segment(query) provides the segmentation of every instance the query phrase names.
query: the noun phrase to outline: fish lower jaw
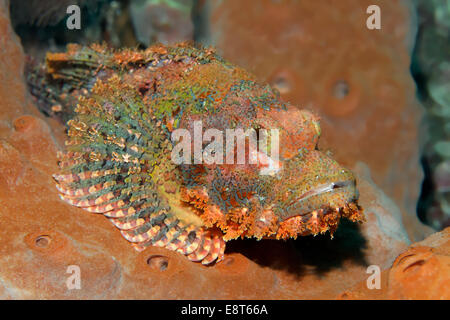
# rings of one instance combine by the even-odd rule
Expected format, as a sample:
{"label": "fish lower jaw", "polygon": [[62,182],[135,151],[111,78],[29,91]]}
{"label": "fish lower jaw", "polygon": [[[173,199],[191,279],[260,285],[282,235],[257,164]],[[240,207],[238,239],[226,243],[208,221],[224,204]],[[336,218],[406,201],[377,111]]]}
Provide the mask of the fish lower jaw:
{"label": "fish lower jaw", "polygon": [[339,222],[342,217],[346,218],[354,222],[363,222],[365,220],[362,208],[355,202],[351,202],[343,206],[337,207],[331,207],[323,209],[314,210],[305,214],[297,215],[289,218],[280,223],[279,227],[275,236],[273,237],[276,239],[285,239],[292,238],[296,239],[297,237],[302,236],[322,234],[330,230],[331,238],[338,227]]}

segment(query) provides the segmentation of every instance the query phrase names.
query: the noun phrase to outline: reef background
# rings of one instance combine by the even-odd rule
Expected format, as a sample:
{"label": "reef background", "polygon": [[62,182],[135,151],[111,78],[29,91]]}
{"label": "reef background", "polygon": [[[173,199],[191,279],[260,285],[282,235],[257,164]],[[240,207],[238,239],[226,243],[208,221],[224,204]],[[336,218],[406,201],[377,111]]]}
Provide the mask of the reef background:
{"label": "reef background", "polygon": [[[448,144],[449,84],[448,1],[375,1],[381,7],[382,30],[368,30],[365,25],[367,7],[374,1],[358,0],[320,1],[250,1],[136,0],[114,1],[0,1],[0,70],[0,190],[2,241],[6,244],[0,250],[0,298],[265,298],[269,299],[348,298],[450,298],[449,285],[449,228],[413,245],[434,231],[419,221],[418,216],[437,231],[449,224],[448,195],[450,148]],[[103,217],[81,212],[60,202],[50,176],[56,171],[56,152],[64,143],[64,125],[53,118],[39,113],[27,91],[23,75],[25,54],[42,61],[47,51],[62,51],[68,42],[85,44],[104,41],[114,47],[145,47],[155,42],[169,43],[190,40],[214,45],[226,59],[251,71],[277,88],[285,99],[302,108],[311,109],[321,116],[323,134],[320,147],[331,152],[338,161],[353,169],[358,175],[361,200],[368,222],[360,226],[343,223],[332,241],[328,235],[288,241],[237,241],[231,244],[227,260],[212,269],[191,263],[175,253],[153,247],[136,254]],[[65,285],[67,265],[78,264],[83,271],[83,290],[68,290]],[[66,28],[66,7],[75,2],[82,6],[82,29],[74,31]],[[381,290],[368,290],[365,284],[367,266],[374,264],[383,269]],[[152,262],[156,255],[164,257],[166,269]]]}

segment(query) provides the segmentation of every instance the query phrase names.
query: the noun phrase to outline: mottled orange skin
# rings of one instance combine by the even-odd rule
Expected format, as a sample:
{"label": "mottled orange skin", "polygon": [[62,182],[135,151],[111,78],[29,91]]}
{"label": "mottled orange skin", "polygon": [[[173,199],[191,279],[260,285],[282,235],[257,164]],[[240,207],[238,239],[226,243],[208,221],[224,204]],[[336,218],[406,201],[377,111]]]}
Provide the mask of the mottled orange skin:
{"label": "mottled orange skin", "polygon": [[[97,45],[86,48],[70,46],[67,53],[47,55],[46,79],[42,87],[49,96],[53,97],[67,114],[76,114],[69,122],[67,152],[60,156],[61,173],[55,176],[63,200],[92,212],[103,213],[119,228],[126,239],[134,243],[135,248],[141,250],[150,245],[164,247],[185,254],[189,259],[207,264],[223,259],[224,241],[244,237],[284,239],[336,230],[340,217],[347,217],[354,221],[364,220],[357,202],[358,197],[354,175],[316,148],[321,131],[318,117],[306,110],[300,110],[280,100],[278,92],[258,80],[251,74],[223,60],[210,49],[196,49],[184,43],[174,47],[154,46],[144,51],[126,50],[115,52]],[[277,129],[280,134],[280,169],[268,175],[260,173],[264,166],[257,164],[189,164],[175,165],[170,157],[174,143],[170,140],[173,129],[187,129],[193,137],[193,123],[201,120],[204,130],[212,128],[224,131],[228,129]],[[79,101],[74,111],[74,99]]]}

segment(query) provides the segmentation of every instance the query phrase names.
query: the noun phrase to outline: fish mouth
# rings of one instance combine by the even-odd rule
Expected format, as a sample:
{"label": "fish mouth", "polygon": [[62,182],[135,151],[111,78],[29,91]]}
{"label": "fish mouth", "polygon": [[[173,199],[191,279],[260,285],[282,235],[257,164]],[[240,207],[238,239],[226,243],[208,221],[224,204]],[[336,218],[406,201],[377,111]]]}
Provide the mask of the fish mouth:
{"label": "fish mouth", "polygon": [[356,203],[359,197],[355,179],[344,179],[344,180],[328,182],[319,184],[307,191],[301,194],[289,202],[285,208],[282,220],[285,220],[295,216],[304,216],[316,210],[327,209],[334,209],[344,207],[350,203]]}
{"label": "fish mouth", "polygon": [[293,201],[292,200],[291,205],[295,204],[295,203],[307,200],[309,198],[327,193],[337,192],[342,191],[354,189],[356,190],[356,184],[355,180],[344,180],[342,181],[332,182],[324,184],[321,184],[302,194]]}

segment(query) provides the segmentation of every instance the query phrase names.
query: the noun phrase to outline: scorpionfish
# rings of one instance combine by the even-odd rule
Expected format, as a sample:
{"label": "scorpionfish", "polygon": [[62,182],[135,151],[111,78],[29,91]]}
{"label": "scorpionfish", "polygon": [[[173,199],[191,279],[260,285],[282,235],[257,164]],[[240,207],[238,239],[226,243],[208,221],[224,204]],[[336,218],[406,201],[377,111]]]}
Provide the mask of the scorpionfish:
{"label": "scorpionfish", "polygon": [[[46,61],[28,75],[28,83],[38,105],[46,113],[68,120],[66,150],[58,153],[59,172],[54,177],[61,199],[74,206],[106,216],[138,251],[150,246],[162,247],[181,253],[189,259],[206,265],[223,260],[226,242],[236,238],[283,239],[335,231],[342,216],[356,222],[365,220],[362,209],[358,204],[358,193],[354,175],[317,147],[320,134],[319,118],[310,111],[300,109],[282,101],[277,90],[260,81],[252,74],[224,60],[211,48],[195,47],[184,42],[173,46],[155,45],[143,50],[128,49],[114,50],[102,45],[68,45],[66,53],[47,53]],[[197,121],[202,123],[202,132],[210,128],[224,131],[228,129],[277,129],[279,134],[279,153],[276,170],[271,170],[272,162],[233,164],[209,163],[176,164],[170,157],[175,144],[171,136],[176,129],[184,128],[192,134]],[[258,151],[257,157],[264,156],[270,160],[271,154]],[[247,155],[253,151],[246,148]]]}

